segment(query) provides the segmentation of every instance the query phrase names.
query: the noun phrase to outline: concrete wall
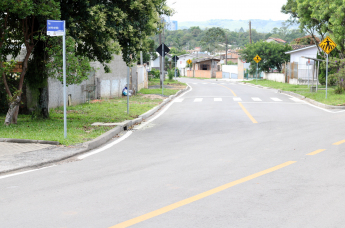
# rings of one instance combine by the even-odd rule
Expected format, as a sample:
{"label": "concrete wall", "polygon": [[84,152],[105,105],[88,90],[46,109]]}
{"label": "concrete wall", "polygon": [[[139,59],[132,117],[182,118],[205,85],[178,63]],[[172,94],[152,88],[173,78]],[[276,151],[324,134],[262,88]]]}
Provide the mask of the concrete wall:
{"label": "concrete wall", "polygon": [[231,79],[231,74],[237,74],[238,76],[238,65],[222,65],[222,72],[225,72],[230,73],[230,77]]}
{"label": "concrete wall", "polygon": [[[89,78],[81,83],[80,85],[71,85],[67,87],[67,96],[70,95],[71,97],[72,105],[84,103],[88,100],[89,94],[91,97],[91,99],[110,98],[118,97],[122,96],[122,92],[123,88],[127,85],[127,68],[126,63],[122,60],[122,56],[118,55],[114,55],[113,60],[107,65],[111,68],[111,73],[105,73],[104,69],[102,64],[98,62],[91,62],[90,65],[96,70],[89,73]],[[49,96],[49,108],[53,108],[63,106],[63,86],[61,82],[56,79],[49,78],[48,82]],[[138,80],[137,67],[136,65],[132,68],[130,78],[130,89],[137,91],[138,87]],[[93,88],[95,90],[89,93],[92,89]]]}
{"label": "concrete wall", "polygon": [[148,74],[146,70],[146,67],[144,66],[137,66],[138,81],[137,86],[137,91],[139,91],[143,88],[148,88]]}
{"label": "concrete wall", "polygon": [[264,72],[263,75],[263,79],[265,79],[273,81],[285,83],[285,75],[282,73],[268,73]]}

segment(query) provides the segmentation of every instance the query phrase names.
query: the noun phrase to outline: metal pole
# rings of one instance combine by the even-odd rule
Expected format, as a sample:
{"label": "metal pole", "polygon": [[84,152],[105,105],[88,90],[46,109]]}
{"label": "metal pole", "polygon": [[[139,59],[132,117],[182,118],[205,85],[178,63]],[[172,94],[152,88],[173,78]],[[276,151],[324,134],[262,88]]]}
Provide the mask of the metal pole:
{"label": "metal pole", "polygon": [[308,84],[308,89],[309,87],[309,60],[308,58],[307,66],[307,70]]}
{"label": "metal pole", "polygon": [[259,63],[256,63],[256,77],[255,81],[258,82],[258,77],[259,67]]}
{"label": "metal pole", "polygon": [[162,97],[164,94],[164,62],[165,58],[164,51],[164,44],[162,41],[162,81],[161,79],[162,83]]}
{"label": "metal pole", "polygon": [[318,61],[317,75],[316,86],[316,93],[318,90],[318,86],[319,80],[318,82],[319,76],[319,65],[320,61]]}
{"label": "metal pole", "polygon": [[127,114],[129,114],[129,81],[130,69],[131,68],[127,67]]}
{"label": "metal pole", "polygon": [[176,79],[176,70],[177,66],[176,68],[177,62],[177,58],[175,56],[175,70],[174,68],[175,74],[175,81]]}
{"label": "metal pole", "polygon": [[65,36],[66,32],[65,25],[66,22],[64,20],[64,27],[63,44],[63,90],[64,108],[64,138],[67,138],[67,121],[66,104],[66,47]]}
{"label": "metal pole", "polygon": [[328,53],[327,55],[326,68],[326,100],[327,98],[327,89],[328,75]]}

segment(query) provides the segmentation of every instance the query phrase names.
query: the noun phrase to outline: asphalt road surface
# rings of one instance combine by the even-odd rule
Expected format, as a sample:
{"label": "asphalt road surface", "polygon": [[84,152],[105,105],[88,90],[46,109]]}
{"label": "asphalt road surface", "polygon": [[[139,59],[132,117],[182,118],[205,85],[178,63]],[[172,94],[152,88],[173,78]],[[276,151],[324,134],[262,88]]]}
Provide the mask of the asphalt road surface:
{"label": "asphalt road surface", "polygon": [[106,148],[95,150],[70,162],[14,176],[0,177],[0,227],[43,227],[146,227],[181,227],[185,228],[216,227],[345,227],[345,143],[344,112],[335,112],[314,107],[299,100],[279,93],[275,90],[255,88],[250,86],[214,80],[181,79],[190,85],[193,89],[178,98],[148,121],[132,130],[124,133],[123,137],[111,142]]}

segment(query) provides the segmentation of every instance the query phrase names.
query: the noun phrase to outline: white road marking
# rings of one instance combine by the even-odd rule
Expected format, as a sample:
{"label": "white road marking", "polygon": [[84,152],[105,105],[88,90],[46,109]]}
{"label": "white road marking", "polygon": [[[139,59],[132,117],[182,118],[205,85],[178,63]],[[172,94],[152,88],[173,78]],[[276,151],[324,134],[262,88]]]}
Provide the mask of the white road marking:
{"label": "white road marking", "polygon": [[[168,104],[165,108],[152,118],[151,118],[145,122],[144,122],[139,125],[134,127],[134,129],[138,130],[141,129],[151,122],[158,118],[168,110],[168,108],[175,102],[170,102],[170,104]],[[189,86],[190,90],[189,90],[181,95],[181,96],[178,97],[181,98],[186,94],[192,91],[193,90],[191,86],[187,83],[185,83]]]}
{"label": "white road marking", "polygon": [[207,83],[201,83],[204,84],[209,84]]}
{"label": "white road marking", "polygon": [[255,101],[263,101],[261,99],[256,97],[252,97],[252,100]]}
{"label": "white road marking", "polygon": [[23,174],[32,172],[40,170],[45,169],[56,166],[57,165],[53,165],[51,166],[45,167],[31,170],[20,172],[12,174],[4,175],[5,176],[0,176],[0,179],[4,179],[6,178],[15,176]]}
{"label": "white road marking", "polygon": [[176,98],[174,102],[181,102],[185,99],[183,98],[177,98],[177,100]]}
{"label": "white road marking", "polygon": [[277,98],[270,98],[274,101],[283,101],[281,99]]}
{"label": "white road marking", "polygon": [[293,100],[291,101],[300,102],[304,102],[302,103],[306,102],[298,98],[294,97],[293,97],[289,99]]}
{"label": "white road marking", "polygon": [[214,98],[214,101],[222,101],[222,98]]}
{"label": "white road marking", "polygon": [[233,100],[236,101],[242,101],[242,99],[238,97],[233,97]]}
{"label": "white road marking", "polygon": [[204,99],[202,98],[196,98],[195,97],[194,102],[200,102]]}
{"label": "white road marking", "polygon": [[197,83],[192,83],[195,84],[199,84]]}
{"label": "white road marking", "polygon": [[88,153],[78,156],[78,159],[81,160],[85,158],[101,152],[109,148],[118,143],[119,143],[130,136],[132,133],[132,131],[129,131],[117,140],[109,144],[108,144],[105,146],[95,150],[89,153]]}

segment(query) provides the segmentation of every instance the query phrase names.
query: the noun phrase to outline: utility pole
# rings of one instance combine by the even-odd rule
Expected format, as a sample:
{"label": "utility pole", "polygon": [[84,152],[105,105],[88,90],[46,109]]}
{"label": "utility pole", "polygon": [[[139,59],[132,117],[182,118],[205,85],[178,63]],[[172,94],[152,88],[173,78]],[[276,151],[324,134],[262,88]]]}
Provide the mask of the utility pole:
{"label": "utility pole", "polygon": [[228,44],[226,40],[226,49],[225,56],[226,60],[225,65],[227,65],[227,56],[228,48]]}
{"label": "utility pole", "polygon": [[[159,33],[159,45],[163,44],[162,43],[162,33]],[[162,88],[162,83],[163,85],[162,80],[162,70],[159,71],[161,71],[160,74],[161,78],[160,76],[160,88]],[[160,64],[160,69],[162,69],[162,56],[159,56],[160,60],[159,58],[160,62],[159,60]]]}
{"label": "utility pole", "polygon": [[249,40],[250,38],[249,43],[252,44],[252,40],[251,31],[251,21],[249,21]]}

